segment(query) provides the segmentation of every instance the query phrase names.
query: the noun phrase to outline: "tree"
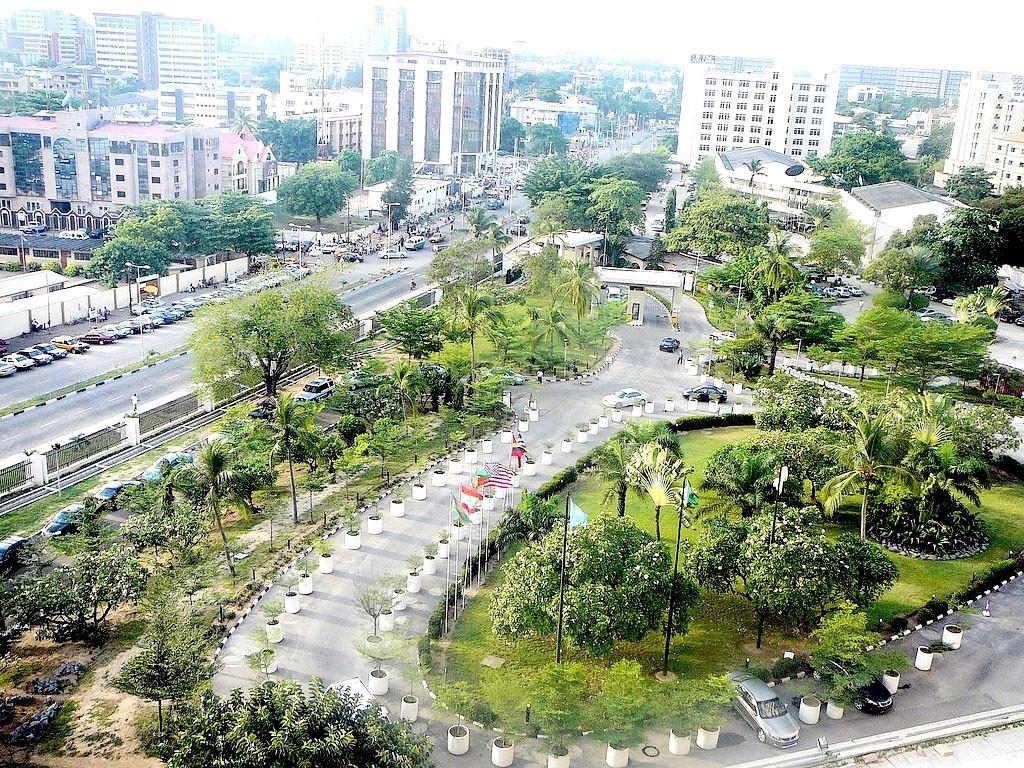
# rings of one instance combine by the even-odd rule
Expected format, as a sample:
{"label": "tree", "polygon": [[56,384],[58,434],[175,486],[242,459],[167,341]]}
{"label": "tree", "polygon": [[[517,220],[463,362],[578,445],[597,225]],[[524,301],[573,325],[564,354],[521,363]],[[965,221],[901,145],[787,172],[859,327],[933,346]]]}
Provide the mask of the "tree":
{"label": "tree", "polygon": [[665,226],[665,231],[669,232],[676,227],[677,203],[677,189],[674,185],[668,191],[666,195],[664,216]]}
{"label": "tree", "polygon": [[964,166],[960,171],[949,177],[946,183],[946,190],[950,196],[968,205],[975,205],[988,196],[992,195],[994,188],[990,180],[994,173],[985,170],[982,166]]}
{"label": "tree", "polygon": [[221,504],[234,480],[234,476],[231,466],[233,457],[230,449],[224,441],[219,440],[206,443],[196,457],[195,461],[181,470],[183,479],[193,485],[201,495],[206,509],[213,517],[222,541],[223,549],[230,573],[234,577],[236,573],[222,519]]}
{"label": "tree", "polygon": [[632,153],[616,155],[601,165],[601,174],[606,177],[637,182],[645,194],[650,194],[657,190],[658,186],[668,178],[668,173],[666,165],[666,156],[660,153]]}
{"label": "tree", "polygon": [[906,332],[917,320],[909,313],[886,307],[874,307],[859,315],[853,324],[841,327],[834,334],[833,341],[840,351],[843,360],[852,364],[861,366],[860,379],[863,380],[868,365],[882,365],[889,340]]}
{"label": "tree", "polygon": [[655,235],[651,241],[647,257],[644,261],[644,269],[655,269],[659,268],[667,253],[664,243],[660,235]]}
{"label": "tree", "polygon": [[910,167],[901,150],[899,143],[889,135],[870,133],[859,133],[843,136],[833,142],[829,154],[820,158],[808,158],[809,163],[815,172],[825,176],[826,183],[848,190],[856,186],[870,185],[890,181],[910,181]]}
{"label": "tree", "polygon": [[205,646],[206,640],[202,631],[183,608],[179,595],[167,588],[161,588],[145,604],[146,632],[138,643],[142,650],[129,659],[112,682],[115,687],[133,696],[156,702],[158,709],[158,734],[163,732],[163,700],[179,701],[185,698],[214,674],[215,668],[199,650]]}
{"label": "tree", "polygon": [[407,216],[412,202],[413,185],[411,164],[406,158],[400,158],[395,171],[395,176],[381,197],[382,205],[387,205],[387,213],[391,223],[395,225]]}
{"label": "tree", "polygon": [[998,232],[1003,245],[1002,249],[1003,261],[1013,266],[1020,267],[1024,261],[1024,187],[1018,186],[1006,189],[1001,196],[985,198],[980,204],[981,208],[991,214],[998,223]]}
{"label": "tree", "polygon": [[251,134],[255,127],[255,122],[248,110],[243,107],[239,107],[235,109],[235,114],[231,128],[233,132],[240,136],[247,132]]}
{"label": "tree", "polygon": [[480,239],[471,239],[449,245],[440,252],[434,255],[427,272],[430,279],[442,286],[446,291],[456,286],[475,285],[490,277],[493,272],[493,261],[486,252],[489,247],[487,241]]}
{"label": "tree", "polygon": [[894,433],[891,417],[887,412],[875,415],[862,410],[849,417],[853,440],[836,448],[836,459],[843,472],[832,479],[822,488],[826,509],[830,512],[834,512],[844,497],[857,490],[861,491],[862,499],[860,517],[860,538],[867,539],[867,513],[872,485],[882,476],[891,475],[910,480],[910,474],[898,465],[906,448]]}
{"label": "tree", "polygon": [[762,246],[767,241],[769,229],[765,213],[754,203],[726,193],[715,193],[704,196],[680,213],[677,228],[666,236],[666,245],[672,252],[683,252],[691,249],[712,257],[724,255],[738,256],[750,249]]}
{"label": "tree", "polygon": [[527,131],[527,153],[534,156],[553,154],[561,156],[566,153],[568,143],[564,135],[558,127],[542,123],[531,126]]}
{"label": "tree", "polygon": [[898,250],[888,248],[870,262],[864,272],[864,277],[878,283],[884,290],[902,295],[906,293],[908,297],[908,306],[912,307],[914,294],[919,289],[929,286],[939,276],[940,264],[930,249],[919,244]]}
{"label": "tree", "polygon": [[644,196],[642,188],[637,182],[612,178],[598,180],[588,198],[590,204],[586,214],[593,220],[594,228],[612,234],[631,235],[634,227],[642,226],[644,221]]}
{"label": "tree", "polygon": [[476,350],[475,343],[477,335],[483,328],[494,313],[493,298],[486,290],[473,286],[463,286],[454,292],[451,305],[452,314],[455,321],[465,333],[470,345],[470,383],[474,380],[476,364]]}
{"label": "tree", "polygon": [[466,225],[473,239],[482,239],[493,222],[487,210],[481,206],[472,206],[465,214]]}
{"label": "tree", "polygon": [[754,393],[754,401],[759,410],[755,412],[755,423],[759,430],[798,432],[820,426],[836,429],[845,429],[847,423],[846,414],[851,399],[846,395],[824,388],[813,382],[799,380],[787,375],[777,376],[760,379]]}
{"label": "tree", "polygon": [[289,214],[315,216],[318,227],[323,219],[332,215],[345,207],[350,195],[359,186],[356,175],[344,171],[334,162],[318,162],[305,165],[294,175],[284,180],[277,189],[278,198]]}
{"label": "tree", "polygon": [[265,682],[245,692],[238,688],[225,700],[208,691],[195,701],[182,703],[173,714],[165,741],[159,745],[158,752],[171,768],[216,768],[229,765],[250,768],[303,768],[314,765],[324,768],[344,768],[373,765],[379,768],[429,768],[432,743],[428,736],[417,734],[403,724],[393,723],[381,715],[378,705],[367,706],[354,694],[327,689],[319,679],[313,678],[306,691],[301,683],[293,681]]}
{"label": "tree", "polygon": [[377,322],[397,344],[400,350],[414,359],[422,359],[439,350],[443,347],[442,333],[445,319],[439,310],[416,306],[414,302],[410,301],[401,304],[386,312],[378,313]]}
{"label": "tree", "polygon": [[591,265],[582,260],[573,260],[566,264],[560,273],[561,283],[558,293],[575,312],[577,319],[577,335],[581,330],[583,318],[589,313],[599,297],[599,282],[597,274]]}
{"label": "tree", "polygon": [[[566,636],[578,647],[595,656],[608,656],[617,641],[638,641],[662,625],[668,603],[673,568],[667,550],[629,519],[603,514],[569,531],[565,572],[564,624]],[[557,626],[563,541],[561,529],[519,552],[508,566],[508,577],[495,588],[490,609],[493,629],[500,638],[552,634]],[[684,633],[697,593],[691,582],[681,575],[676,585],[677,615],[672,622],[679,634]]]}
{"label": "tree", "polygon": [[980,326],[955,323],[950,325],[937,322],[924,322],[914,318],[899,335],[890,337],[882,342],[881,359],[892,368],[894,378],[904,385],[923,393],[928,384],[937,376],[955,376],[967,380],[976,379],[987,356],[987,348],[992,339],[992,332]]}
{"label": "tree", "polygon": [[774,487],[780,464],[779,458],[769,451],[754,450],[749,447],[732,445],[719,450],[711,458],[705,471],[703,489],[716,491],[716,497],[703,503],[707,514],[723,513],[738,510],[743,518],[749,518],[762,511],[777,497]]}
{"label": "tree", "polygon": [[297,448],[314,428],[312,415],[305,404],[297,400],[289,393],[282,393],[277,399],[267,427],[276,440],[270,456],[283,455],[288,463],[291,498],[293,513],[293,523],[298,524],[297,496],[294,469],[294,456]]}
{"label": "tree", "polygon": [[547,664],[536,677],[531,693],[534,714],[541,731],[553,740],[552,755],[567,755],[566,742],[580,735],[583,716],[583,705],[588,693],[588,676],[586,667],[580,663]]}
{"label": "tree", "polygon": [[541,158],[534,163],[524,179],[524,191],[532,205],[536,206],[546,194],[568,190],[585,197],[589,192],[589,185],[598,176],[595,166],[579,160],[555,156]]}
{"label": "tree", "polygon": [[632,462],[637,446],[619,439],[613,439],[607,441],[596,449],[594,457],[594,470],[607,485],[602,500],[606,504],[614,499],[617,517],[625,517],[627,495],[633,481]]}
{"label": "tree", "polygon": [[750,175],[748,189],[752,190],[754,181],[758,175],[766,175],[763,169],[763,164],[761,160],[756,158],[742,164],[748,169]]}
{"label": "tree", "polygon": [[281,380],[293,367],[312,364],[322,368],[337,369],[345,364],[352,346],[351,334],[339,329],[349,327],[351,312],[326,285],[313,281],[289,291],[269,290],[221,304],[210,305],[196,320],[196,329],[188,342],[195,355],[195,379],[216,398],[236,394],[239,388],[263,385],[266,396],[274,396]]}
{"label": "tree", "polygon": [[802,277],[800,272],[793,260],[791,254],[792,247],[790,243],[789,236],[782,233],[776,228],[769,229],[770,241],[769,247],[761,250],[756,266],[750,275],[753,280],[761,284],[770,294],[773,300],[778,300],[784,289],[800,281]]}
{"label": "tree", "polygon": [[346,148],[340,152],[338,156],[335,160],[342,172],[347,172],[353,174],[356,178],[360,178],[362,173],[362,157],[360,152],[354,149]]}
{"label": "tree", "polygon": [[507,233],[499,222],[494,222],[487,227],[486,238],[492,249],[493,271],[499,273],[503,260],[498,256],[503,254],[506,247],[513,242],[513,237]]}
{"label": "tree", "polygon": [[316,120],[312,119],[293,119],[279,120],[273,117],[266,117],[260,123],[255,135],[259,140],[270,145],[279,161],[302,164],[315,160],[317,152]]}
{"label": "tree", "polygon": [[824,302],[812,294],[804,291],[794,291],[765,308],[757,317],[754,324],[754,330],[769,347],[769,361],[768,376],[773,375],[775,370],[775,358],[783,344],[800,339],[808,345],[831,338],[832,334],[844,324],[842,317],[828,309]]}
{"label": "tree", "polygon": [[499,147],[500,151],[508,153],[519,152],[525,150],[526,129],[519,121],[509,116],[502,116],[500,126],[500,142]]}
{"label": "tree", "polygon": [[947,124],[934,127],[931,132],[918,146],[918,152],[919,156],[930,156],[939,160],[948,157],[951,146],[953,130],[955,125],[952,121]]}
{"label": "tree", "polygon": [[366,185],[374,185],[387,180],[395,178],[398,168],[400,157],[398,153],[390,150],[385,150],[375,157],[367,160],[365,168],[366,177],[365,180]]}
{"label": "tree", "polygon": [[967,207],[957,209],[941,226],[938,235],[937,249],[942,255],[941,270],[936,281],[937,285],[956,295],[966,294],[982,286],[995,283],[997,271],[1002,262],[1003,245],[996,221],[989,213],[976,208]]}
{"label": "tree", "polygon": [[135,269],[130,270],[126,267],[127,263],[143,264],[151,268],[142,272],[166,274],[170,263],[170,255],[162,243],[156,241],[118,235],[94,252],[85,268],[85,275],[98,279],[108,286],[115,286],[127,277],[134,283]]}
{"label": "tree", "polygon": [[696,189],[698,200],[721,189],[721,179],[717,171],[713,157],[706,157],[694,167],[691,177]]}
{"label": "tree", "polygon": [[[629,467],[629,481],[638,491],[647,495],[654,506],[656,537],[661,542],[660,518],[661,508],[671,505],[679,506],[686,480],[694,468],[685,466],[680,458],[672,455],[668,450],[653,443],[648,443],[639,447],[632,457]],[[683,525],[689,528],[690,522],[684,511],[680,507],[680,514],[684,515]]]}
{"label": "tree", "polygon": [[850,220],[846,220],[839,224],[833,224],[817,229],[813,235],[807,261],[812,265],[826,273],[839,274],[859,271],[866,252],[863,234],[858,226]]}
{"label": "tree", "polygon": [[614,748],[623,749],[640,741],[652,714],[652,707],[643,690],[644,675],[638,662],[624,659],[612,665],[607,671],[602,682],[600,692],[596,699],[597,733]]}

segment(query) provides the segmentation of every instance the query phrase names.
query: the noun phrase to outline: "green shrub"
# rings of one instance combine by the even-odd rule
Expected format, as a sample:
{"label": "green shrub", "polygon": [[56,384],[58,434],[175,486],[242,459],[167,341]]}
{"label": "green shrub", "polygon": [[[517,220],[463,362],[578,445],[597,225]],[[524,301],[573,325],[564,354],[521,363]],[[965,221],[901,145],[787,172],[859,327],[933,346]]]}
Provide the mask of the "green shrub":
{"label": "green shrub", "polygon": [[425,671],[429,671],[432,666],[432,642],[430,636],[425,635],[420,638],[417,645],[419,666]]}
{"label": "green shrub", "polygon": [[748,673],[766,683],[773,681],[773,675],[770,668],[758,666],[749,668]]}
{"label": "green shrub", "polygon": [[480,701],[474,701],[465,715],[472,721],[481,724],[485,727],[491,727],[497,722],[498,718],[496,714],[486,702]]}
{"label": "green shrub", "polygon": [[811,669],[808,658],[802,655],[797,655],[793,658],[786,658],[778,659],[772,666],[772,673],[777,680],[786,677],[794,677],[800,672],[809,672]]}
{"label": "green shrub", "polygon": [[754,426],[754,417],[752,413],[743,413],[737,414],[729,413],[716,415],[706,414],[682,417],[670,423],[670,429],[674,432],[682,432],[713,428],[718,428],[736,426]]}

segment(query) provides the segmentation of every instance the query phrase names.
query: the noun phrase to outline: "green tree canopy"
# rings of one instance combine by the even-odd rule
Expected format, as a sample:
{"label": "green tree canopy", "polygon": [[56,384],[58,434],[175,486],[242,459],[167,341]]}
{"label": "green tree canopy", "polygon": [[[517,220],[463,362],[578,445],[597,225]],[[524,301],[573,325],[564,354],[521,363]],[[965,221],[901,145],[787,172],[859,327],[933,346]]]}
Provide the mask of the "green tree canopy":
{"label": "green tree canopy", "polygon": [[406,158],[400,158],[396,168],[395,175],[391,182],[381,197],[382,204],[387,206],[387,214],[394,225],[407,216],[412,200],[413,185],[411,164]]}
{"label": "green tree canopy", "polygon": [[811,239],[811,247],[806,261],[823,272],[836,274],[859,272],[866,252],[865,243],[865,234],[863,228],[851,219],[841,209],[831,212],[824,226],[817,228]]}
{"label": "green tree canopy", "polygon": [[881,359],[894,370],[893,377],[902,384],[919,392],[923,392],[930,382],[938,376],[953,376],[968,380],[976,379],[987,356],[987,350],[994,333],[985,328],[974,325],[956,323],[924,322],[915,318],[897,335],[888,337],[882,344]]}
{"label": "green tree canopy", "polygon": [[659,184],[668,178],[665,154],[656,153],[631,153],[616,155],[601,165],[600,172],[603,176],[637,182],[646,194],[651,194],[657,189]]}
{"label": "green tree canopy", "polygon": [[440,310],[418,307],[412,301],[403,303],[392,309],[377,315],[377,321],[386,331],[389,337],[397,343],[400,350],[415,359],[422,359],[439,350],[443,347],[442,333],[444,329],[444,317]]}
{"label": "green tree canopy", "polygon": [[270,145],[279,161],[293,163],[308,163],[316,158],[317,148],[316,121],[312,119],[294,119],[280,120],[274,117],[266,117],[260,123],[255,136],[265,143]]}
{"label": "green tree canopy", "polygon": [[534,163],[524,179],[524,190],[532,205],[537,205],[545,194],[569,190],[585,197],[589,192],[588,183],[593,181],[597,175],[595,167],[579,160],[553,156],[541,158]]}
{"label": "green tree canopy", "polygon": [[809,163],[815,172],[824,175],[828,184],[848,190],[853,187],[875,184],[890,181],[909,181],[911,176],[909,164],[903,155],[898,142],[887,134],[859,133],[841,137],[833,142],[830,153],[822,158],[809,158]]}
{"label": "green tree canopy", "polygon": [[500,129],[500,140],[499,149],[504,152],[511,153],[515,151],[520,152],[524,152],[526,148],[525,144],[526,134],[526,130],[522,123],[515,119],[509,116],[503,116],[501,120]]}
{"label": "green tree canopy", "polygon": [[558,127],[542,123],[531,126],[527,131],[527,150],[528,154],[536,156],[552,154],[561,156],[566,153],[568,146],[567,139]]}
{"label": "green tree canopy", "polygon": [[634,181],[611,178],[597,180],[589,196],[588,216],[593,220],[596,229],[612,234],[631,235],[634,227],[642,226],[644,219],[644,195],[640,185]]}
{"label": "green tree canopy", "polygon": [[769,229],[766,212],[755,203],[727,193],[717,193],[707,195],[681,212],[678,218],[678,226],[666,236],[666,245],[673,252],[695,250],[708,256],[737,255],[766,243]]}
{"label": "green tree canopy", "polygon": [[315,216],[318,226],[323,219],[330,216],[345,207],[350,195],[358,186],[358,178],[352,174],[344,171],[336,163],[330,162],[307,163],[297,174],[284,180],[277,190],[278,198],[289,214]]}
{"label": "green tree canopy", "polygon": [[365,184],[371,185],[395,178],[398,168],[400,157],[397,152],[386,150],[375,157],[370,159],[366,163],[366,175]]}
{"label": "green tree canopy", "polygon": [[990,180],[993,174],[982,167],[983,166],[966,166],[947,180],[946,189],[950,195],[961,202],[972,205],[993,194],[994,188]]}
{"label": "green tree canopy", "polygon": [[86,275],[93,277],[110,286],[116,285],[123,280],[135,280],[135,270],[126,268],[126,263],[147,265],[151,270],[143,270],[143,275],[147,272],[166,274],[170,263],[170,255],[163,243],[119,234],[94,252],[85,269]]}
{"label": "green tree canopy", "polygon": [[358,178],[361,176],[362,168],[362,158],[361,154],[358,150],[346,148],[340,152],[335,161],[342,171],[352,173]]}
{"label": "green tree canopy", "polygon": [[1001,196],[986,198],[980,202],[981,208],[991,214],[998,223],[998,232],[1002,242],[1002,260],[1010,265],[1019,267],[1024,264],[1024,187],[1018,186],[1007,189]]}
{"label": "green tree canopy", "polygon": [[947,158],[951,147],[953,130],[956,125],[952,122],[945,125],[934,127],[929,135],[919,144],[918,151],[919,156],[930,156],[937,159],[942,159]]}
{"label": "green tree canopy", "polygon": [[980,287],[995,283],[997,270],[1001,264],[1003,252],[1003,242],[997,228],[997,222],[990,214],[977,208],[966,207],[958,209],[940,227],[937,247],[942,256],[941,269],[935,284],[957,295],[965,295]]}

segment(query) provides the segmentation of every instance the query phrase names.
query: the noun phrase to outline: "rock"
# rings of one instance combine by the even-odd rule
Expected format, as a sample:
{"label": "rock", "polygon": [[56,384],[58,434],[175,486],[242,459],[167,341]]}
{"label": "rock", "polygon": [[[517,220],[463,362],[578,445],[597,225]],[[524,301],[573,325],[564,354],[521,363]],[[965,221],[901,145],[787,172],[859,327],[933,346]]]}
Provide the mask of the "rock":
{"label": "rock", "polygon": [[55,677],[47,677],[39,678],[33,681],[30,686],[30,692],[42,695],[59,694],[63,688],[60,679]]}
{"label": "rock", "polygon": [[24,744],[39,741],[48,726],[60,709],[60,703],[56,702],[37,713],[14,729],[10,735],[10,741],[15,744]]}
{"label": "rock", "polygon": [[80,675],[83,669],[83,665],[78,662],[66,662],[56,672],[54,676],[59,677],[77,676]]}

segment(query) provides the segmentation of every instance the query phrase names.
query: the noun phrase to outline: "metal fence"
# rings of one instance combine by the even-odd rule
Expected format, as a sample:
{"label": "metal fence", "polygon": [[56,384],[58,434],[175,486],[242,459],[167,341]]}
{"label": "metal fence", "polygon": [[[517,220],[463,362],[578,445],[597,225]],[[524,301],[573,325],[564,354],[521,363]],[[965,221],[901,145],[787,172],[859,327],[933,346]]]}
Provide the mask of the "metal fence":
{"label": "metal fence", "polygon": [[199,401],[196,393],[190,393],[139,415],[140,434],[146,435],[167,424],[192,414],[199,410]]}
{"label": "metal fence", "polygon": [[115,424],[88,435],[79,435],[71,438],[57,449],[51,449],[45,453],[47,473],[73,466],[92,456],[103,452],[118,445],[125,439],[124,424]]}
{"label": "metal fence", "polygon": [[31,463],[26,460],[0,469],[0,495],[2,495],[21,488],[29,484],[30,478],[29,468]]}

